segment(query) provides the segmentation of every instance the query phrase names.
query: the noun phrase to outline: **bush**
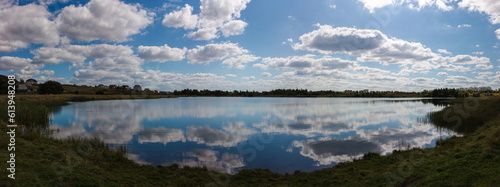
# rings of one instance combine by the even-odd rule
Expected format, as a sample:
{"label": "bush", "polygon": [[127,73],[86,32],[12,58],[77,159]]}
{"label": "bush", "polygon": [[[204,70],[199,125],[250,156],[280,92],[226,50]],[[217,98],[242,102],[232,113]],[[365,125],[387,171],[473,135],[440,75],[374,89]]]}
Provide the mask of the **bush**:
{"label": "bush", "polygon": [[7,94],[8,90],[8,77],[4,75],[0,75],[0,94]]}
{"label": "bush", "polygon": [[104,95],[105,94],[104,90],[99,90],[94,93],[97,95]]}
{"label": "bush", "polygon": [[372,152],[367,152],[369,153],[365,153],[363,156],[364,161],[365,160],[370,160],[368,159],[374,158],[381,157],[380,154]]}
{"label": "bush", "polygon": [[41,94],[61,94],[64,90],[62,84],[56,81],[48,81],[43,84],[40,85],[38,91]]}
{"label": "bush", "polygon": [[70,100],[70,101],[75,102],[81,102],[94,100],[94,98],[91,98],[82,96],[78,96],[76,97],[72,97]]}

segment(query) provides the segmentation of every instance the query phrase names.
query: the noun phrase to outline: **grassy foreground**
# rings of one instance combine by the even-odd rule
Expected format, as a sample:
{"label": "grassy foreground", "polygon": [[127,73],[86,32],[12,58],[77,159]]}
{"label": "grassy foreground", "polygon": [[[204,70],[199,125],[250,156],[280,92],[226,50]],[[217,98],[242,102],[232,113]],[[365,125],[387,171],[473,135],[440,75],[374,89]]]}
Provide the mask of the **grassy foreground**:
{"label": "grassy foreground", "polygon": [[[396,151],[387,157],[371,153],[365,154],[364,158],[353,162],[339,164],[331,168],[310,172],[298,172],[282,175],[264,169],[242,170],[233,176],[210,171],[205,168],[194,168],[186,167],[181,169],[176,166],[159,167],[146,165],[139,165],[125,158],[126,148],[109,148],[98,140],[88,139],[57,140],[30,133],[24,134],[16,133],[16,180],[6,178],[9,173],[6,161],[10,159],[6,147],[10,140],[5,134],[0,137],[0,160],[3,164],[0,180],[0,186],[383,186],[492,186],[500,184],[500,124],[499,115],[500,97],[490,97],[485,99],[459,100],[454,105],[447,107],[440,113],[430,114],[430,120],[440,123],[441,128],[450,129],[457,129],[464,125],[475,129],[465,132],[464,137],[454,137],[436,142],[438,147],[403,151]],[[7,131],[6,123],[2,119],[0,126],[3,132]]]}

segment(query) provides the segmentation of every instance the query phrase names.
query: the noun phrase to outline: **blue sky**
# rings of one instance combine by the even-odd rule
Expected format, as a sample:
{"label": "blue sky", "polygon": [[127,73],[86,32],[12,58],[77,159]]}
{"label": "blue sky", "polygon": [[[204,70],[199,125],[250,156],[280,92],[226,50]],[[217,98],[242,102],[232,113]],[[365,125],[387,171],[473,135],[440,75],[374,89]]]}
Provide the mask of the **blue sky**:
{"label": "blue sky", "polygon": [[353,89],[416,91],[444,87],[468,87],[489,86],[495,89],[500,87],[499,53],[500,41],[500,3],[495,0],[413,0],[390,1],[360,0],[341,1],[337,0],[278,0],[274,1],[254,0],[205,0],[195,1],[169,0],[161,1],[103,0],[79,1],[57,0],[22,1],[0,0],[0,74],[14,74],[19,79],[35,78],[40,81],[55,80],[68,84],[89,85],[103,84],[132,85],[139,84],[147,88],[172,91],[186,88],[199,89],[243,90],[268,90],[280,88],[300,88],[314,90],[338,90]]}

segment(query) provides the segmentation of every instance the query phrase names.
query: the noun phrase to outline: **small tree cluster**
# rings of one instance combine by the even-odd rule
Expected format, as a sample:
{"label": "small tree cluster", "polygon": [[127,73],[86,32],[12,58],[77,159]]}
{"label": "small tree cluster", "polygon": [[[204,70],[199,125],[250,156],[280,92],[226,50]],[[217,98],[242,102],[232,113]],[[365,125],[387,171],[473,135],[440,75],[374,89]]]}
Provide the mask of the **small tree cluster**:
{"label": "small tree cluster", "polygon": [[39,86],[38,93],[41,94],[61,94],[64,90],[62,84],[56,81],[47,81]]}

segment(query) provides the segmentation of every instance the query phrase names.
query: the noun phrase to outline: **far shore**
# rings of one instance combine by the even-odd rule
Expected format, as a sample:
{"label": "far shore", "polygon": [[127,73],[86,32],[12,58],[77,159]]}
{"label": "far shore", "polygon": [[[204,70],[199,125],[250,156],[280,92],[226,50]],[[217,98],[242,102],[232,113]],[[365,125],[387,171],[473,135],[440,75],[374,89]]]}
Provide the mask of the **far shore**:
{"label": "far shore", "polygon": [[[123,94],[109,95],[102,95],[80,94],[56,94],[52,95],[46,94],[48,95],[36,94],[17,94],[15,101],[38,102],[43,102],[41,101],[48,102],[52,101],[59,102],[67,102],[74,101],[79,99],[82,100],[109,100],[132,99],[148,99],[169,98],[174,98],[178,96],[170,95],[127,95]],[[0,97],[0,102],[4,102],[9,98],[5,97]]]}

